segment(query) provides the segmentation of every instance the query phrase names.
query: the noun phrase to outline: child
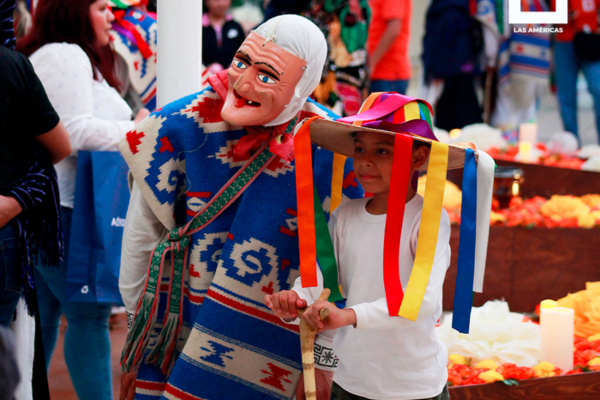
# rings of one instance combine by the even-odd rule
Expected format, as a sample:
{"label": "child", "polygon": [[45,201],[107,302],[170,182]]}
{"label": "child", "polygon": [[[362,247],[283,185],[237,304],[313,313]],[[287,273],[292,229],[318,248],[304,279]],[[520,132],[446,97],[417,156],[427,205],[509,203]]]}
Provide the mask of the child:
{"label": "child", "polygon": [[[318,302],[302,316],[308,324],[319,331],[336,330],[332,345],[339,360],[338,367],[334,375],[331,399],[341,400],[360,399],[449,399],[447,386],[447,349],[437,337],[434,328],[442,312],[442,289],[446,271],[450,262],[450,222],[443,208],[432,270],[423,301],[416,321],[389,316],[383,277],[383,244],[394,151],[394,134],[363,131],[354,133],[354,152],[353,161],[355,176],[366,192],[372,192],[374,197],[348,201],[336,209],[330,217],[329,226],[339,270],[339,281],[347,301],[345,310],[325,301]],[[400,248],[400,276],[404,291],[411,273],[416,252],[423,202],[423,198],[409,185],[407,193]],[[298,309],[315,302],[323,288],[323,275],[318,271],[319,286],[315,288],[302,288],[299,277],[292,290],[265,296],[265,302],[277,316],[289,322],[296,319]],[[426,162],[430,152],[428,144],[414,140],[410,176]],[[321,308],[329,308],[329,317],[322,322],[318,315]]]}

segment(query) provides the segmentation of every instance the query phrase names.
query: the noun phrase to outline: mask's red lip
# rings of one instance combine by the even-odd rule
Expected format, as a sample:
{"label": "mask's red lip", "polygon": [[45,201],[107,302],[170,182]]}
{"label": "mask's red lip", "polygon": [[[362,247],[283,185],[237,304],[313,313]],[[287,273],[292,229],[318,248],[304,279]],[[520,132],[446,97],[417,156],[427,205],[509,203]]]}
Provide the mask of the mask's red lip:
{"label": "mask's red lip", "polygon": [[260,107],[260,103],[248,100],[239,95],[235,89],[234,88],[233,93],[237,101],[235,105],[238,109],[239,108],[246,106],[255,107]]}

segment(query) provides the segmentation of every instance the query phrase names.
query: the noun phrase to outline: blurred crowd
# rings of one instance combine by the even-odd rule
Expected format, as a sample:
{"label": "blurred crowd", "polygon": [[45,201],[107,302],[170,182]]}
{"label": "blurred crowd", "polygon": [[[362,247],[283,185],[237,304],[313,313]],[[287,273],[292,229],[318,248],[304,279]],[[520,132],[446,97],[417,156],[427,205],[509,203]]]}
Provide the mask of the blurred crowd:
{"label": "blurred crowd", "polygon": [[[110,304],[68,302],[65,297],[66,260],[73,207],[78,150],[114,151],[127,132],[156,108],[156,0],[0,0],[0,182],[0,328],[0,371],[13,370],[0,373],[0,399],[10,399],[13,380],[15,363],[11,356],[10,334],[3,329],[12,323],[20,296],[25,295],[29,312],[38,316],[43,347],[36,347],[48,368],[56,342],[60,318],[64,313],[69,325],[64,347],[66,361],[78,398],[113,399],[109,331]],[[508,0],[431,0],[425,17],[421,69],[410,64],[409,48],[414,0],[204,0],[202,59],[206,77],[228,69],[237,50],[251,29],[270,17],[285,14],[301,14],[315,23],[324,33],[329,45],[328,59],[313,98],[342,117],[357,114],[368,93],[416,91],[434,106],[436,127],[447,131],[483,122],[510,134],[522,123],[535,121],[541,95],[549,88],[556,92],[564,130],[578,137],[577,106],[578,78],[581,72],[594,101],[596,129],[600,135],[600,30],[598,24],[600,0],[569,1],[569,23],[552,33],[534,28],[538,25],[508,25]],[[555,6],[542,0],[522,0],[524,11],[548,11]]]}

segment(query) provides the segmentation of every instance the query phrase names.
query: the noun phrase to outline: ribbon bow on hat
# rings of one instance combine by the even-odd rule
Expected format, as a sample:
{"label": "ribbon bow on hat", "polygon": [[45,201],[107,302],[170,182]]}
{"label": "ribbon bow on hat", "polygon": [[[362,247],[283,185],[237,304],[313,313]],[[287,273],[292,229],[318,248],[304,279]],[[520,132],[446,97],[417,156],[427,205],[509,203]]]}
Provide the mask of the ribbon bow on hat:
{"label": "ribbon bow on hat", "polygon": [[[364,102],[359,114],[334,121],[313,118],[304,122],[295,135],[299,241],[300,245],[300,267],[303,287],[316,286],[316,262],[318,258],[325,281],[324,287],[337,288],[337,266],[324,268],[318,248],[323,246],[315,232],[319,216],[323,213],[320,203],[309,201],[317,197],[312,182],[312,167],[310,141],[343,156],[352,157],[354,150],[353,132],[362,131],[382,133],[395,136],[394,154],[385,231],[383,275],[389,316],[400,316],[416,321],[433,266],[442,210],[442,205],[447,169],[464,168],[462,214],[457,281],[455,296],[453,327],[463,333],[468,332],[473,293],[482,289],[489,224],[494,165],[493,160],[483,151],[475,152],[472,144],[459,147],[438,142],[433,133],[431,106],[425,101],[394,93],[374,93]],[[421,169],[428,171],[420,229],[413,269],[404,293],[399,274],[399,251],[411,160],[413,139],[431,145],[429,160]],[[332,187],[331,199],[340,198],[341,187]],[[344,179],[336,179],[335,174],[331,182],[340,182]]]}

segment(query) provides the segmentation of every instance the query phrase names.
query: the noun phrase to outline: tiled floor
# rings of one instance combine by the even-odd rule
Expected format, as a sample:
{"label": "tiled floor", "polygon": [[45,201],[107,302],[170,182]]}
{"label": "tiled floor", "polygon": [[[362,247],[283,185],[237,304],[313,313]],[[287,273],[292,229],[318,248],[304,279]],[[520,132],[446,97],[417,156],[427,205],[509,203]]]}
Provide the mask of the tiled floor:
{"label": "tiled floor", "polygon": [[[76,400],[78,399],[75,393],[65,362],[63,352],[63,341],[66,328],[66,321],[63,316],[61,323],[60,333],[50,368],[49,379],[50,392],[52,400]],[[111,330],[110,334],[111,340],[111,351],[113,383],[114,398],[118,399],[121,369],[119,362],[121,353],[127,334],[127,325],[125,313],[111,317]],[[80,399],[83,400],[94,400],[92,399]]]}

